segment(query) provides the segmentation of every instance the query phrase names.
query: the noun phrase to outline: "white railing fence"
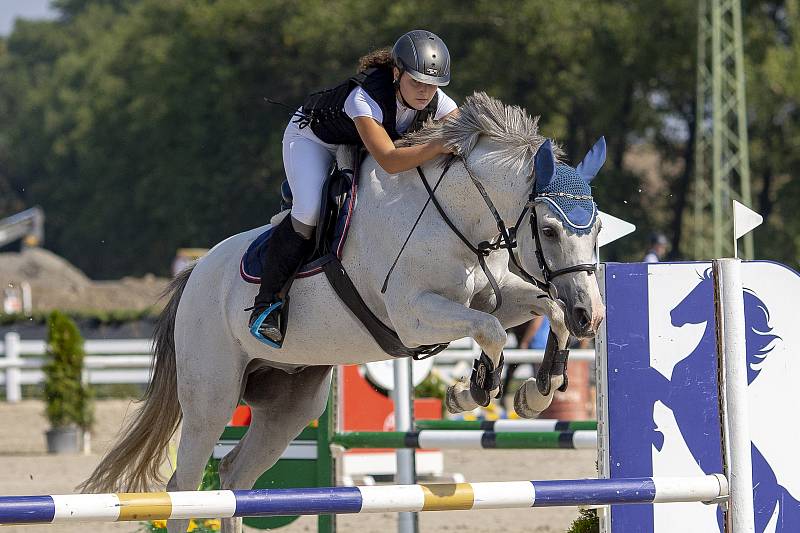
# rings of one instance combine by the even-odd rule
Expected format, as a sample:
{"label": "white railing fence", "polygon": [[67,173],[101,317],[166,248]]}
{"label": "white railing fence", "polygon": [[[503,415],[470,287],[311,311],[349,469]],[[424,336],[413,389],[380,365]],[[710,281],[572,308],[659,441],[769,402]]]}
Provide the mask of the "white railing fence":
{"label": "white railing fence", "polygon": [[[85,352],[83,380],[91,384],[145,384],[149,382],[152,359],[152,339],[127,339],[123,340],[86,340],[84,346]],[[39,384],[43,382],[42,368],[47,344],[41,340],[21,340],[18,333],[6,333],[0,344],[0,386],[5,386],[6,402],[19,402],[22,397],[22,386]],[[452,343],[449,348],[434,357],[436,365],[445,367],[462,364],[466,370],[480,353],[480,348],[470,339],[461,339]],[[505,353],[505,363],[536,363],[542,360],[542,350],[529,350],[507,349]],[[571,351],[570,360],[575,361],[594,361],[595,355],[594,349],[576,349]]]}

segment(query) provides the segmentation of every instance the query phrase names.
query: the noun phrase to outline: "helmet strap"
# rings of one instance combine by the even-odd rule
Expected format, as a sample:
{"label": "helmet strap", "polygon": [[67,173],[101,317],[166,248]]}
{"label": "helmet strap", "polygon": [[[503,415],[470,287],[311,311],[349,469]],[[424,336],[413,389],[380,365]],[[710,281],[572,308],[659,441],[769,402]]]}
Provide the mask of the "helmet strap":
{"label": "helmet strap", "polygon": [[397,79],[394,80],[393,85],[395,89],[397,94],[399,94],[400,102],[401,100],[402,105],[409,109],[414,109],[405,99],[400,88],[400,79],[404,72],[401,68],[400,70],[400,74]]}

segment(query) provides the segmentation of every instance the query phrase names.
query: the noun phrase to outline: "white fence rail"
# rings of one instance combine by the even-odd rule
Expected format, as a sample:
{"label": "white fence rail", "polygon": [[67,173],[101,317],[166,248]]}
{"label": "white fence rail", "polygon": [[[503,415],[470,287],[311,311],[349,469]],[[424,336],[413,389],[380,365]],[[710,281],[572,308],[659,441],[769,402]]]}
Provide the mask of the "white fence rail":
{"label": "white fence rail", "polygon": [[[84,381],[93,384],[145,384],[149,382],[152,359],[152,339],[128,339],[124,340],[87,340],[84,345],[86,356],[84,360]],[[21,340],[17,333],[7,333],[0,343],[0,386],[5,386],[6,402],[20,402],[22,385],[40,384],[44,377],[41,369],[44,363],[43,356],[46,352],[46,342],[39,340]],[[469,339],[460,339],[434,358],[437,365],[451,365],[465,362],[469,363],[480,354],[480,348]],[[507,349],[505,353],[505,363],[536,363],[542,360],[542,350],[527,350]],[[570,360],[594,361],[595,353],[593,349],[571,350]]]}

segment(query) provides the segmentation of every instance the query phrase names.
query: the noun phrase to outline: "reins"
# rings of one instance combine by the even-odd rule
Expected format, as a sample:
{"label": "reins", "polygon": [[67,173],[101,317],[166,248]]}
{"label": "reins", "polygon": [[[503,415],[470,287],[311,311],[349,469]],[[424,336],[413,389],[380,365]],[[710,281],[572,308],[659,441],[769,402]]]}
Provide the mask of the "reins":
{"label": "reins", "polygon": [[[482,183],[474,176],[463,158],[461,159],[468,174],[495,220],[499,234],[495,241],[482,241],[476,246],[457,228],[445,211],[436,197],[435,193],[456,157],[447,162],[433,188],[432,189],[421,167],[416,167],[417,172],[428,194],[428,198],[387,274],[380,293],[385,293],[389,278],[409,240],[429,203],[433,204],[446,224],[468,249],[474,253],[495,295],[495,305],[490,314],[495,314],[502,304],[502,296],[498,283],[487,266],[485,258],[493,252],[500,249],[508,250],[511,261],[526,281],[533,284],[546,293],[539,298],[557,298],[552,280],[564,274],[584,271],[590,275],[594,274],[597,268],[596,264],[582,263],[555,270],[550,269],[543,252],[535,207],[536,199],[540,196],[547,196],[547,193],[537,195],[535,191],[535,183],[527,201],[514,226],[508,229]],[[518,245],[517,238],[518,230],[530,210],[530,223],[536,249],[535,255],[544,280],[539,280],[523,268],[515,252]]]}
{"label": "reins", "polygon": [[432,191],[423,176],[426,188],[429,192],[429,196],[422,208],[398,253],[389,270],[386,276],[381,289],[381,294],[385,294],[388,285],[388,281],[399,259],[419,222],[431,200],[436,201],[433,193],[437,190],[442,180],[452,164],[454,158],[450,158],[445,165]]}

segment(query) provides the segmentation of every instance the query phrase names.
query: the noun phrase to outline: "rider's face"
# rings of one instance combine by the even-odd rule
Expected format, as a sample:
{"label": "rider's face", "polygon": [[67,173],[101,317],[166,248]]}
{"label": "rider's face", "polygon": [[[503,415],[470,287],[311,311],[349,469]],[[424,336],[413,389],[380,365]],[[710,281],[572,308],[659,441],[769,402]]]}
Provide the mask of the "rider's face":
{"label": "rider's face", "polygon": [[[408,73],[404,72],[400,78],[399,89],[402,96],[406,103],[410,105],[417,110],[422,110],[430,103],[437,90],[437,86],[420,82],[412,78]],[[396,76],[399,72],[395,69]]]}

